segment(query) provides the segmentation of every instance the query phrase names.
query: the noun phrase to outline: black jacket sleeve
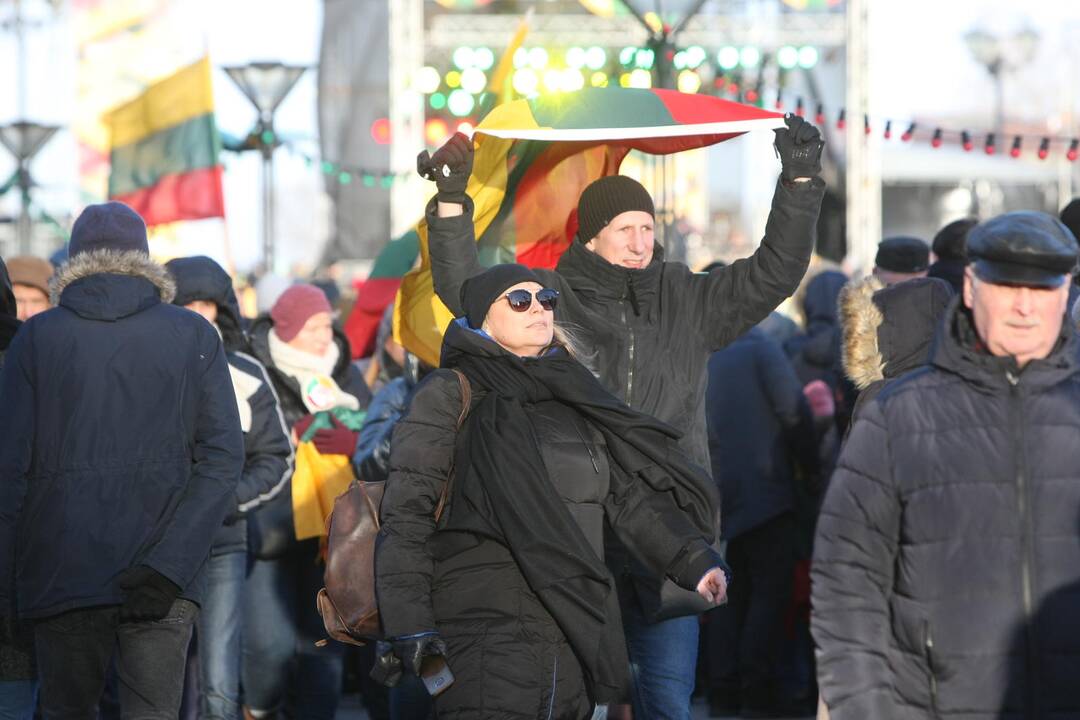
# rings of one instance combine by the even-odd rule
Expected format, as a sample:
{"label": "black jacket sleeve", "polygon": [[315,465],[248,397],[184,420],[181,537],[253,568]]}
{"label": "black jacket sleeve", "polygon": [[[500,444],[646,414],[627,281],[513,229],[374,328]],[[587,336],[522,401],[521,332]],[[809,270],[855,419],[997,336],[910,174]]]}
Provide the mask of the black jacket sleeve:
{"label": "black jacket sleeve", "polygon": [[712,568],[721,567],[730,578],[730,571],[720,555],[710,546],[711,538],[705,538],[696,532],[693,525],[676,504],[670,493],[655,491],[645,482],[613,468],[611,475],[611,489],[604,503],[607,519],[618,538],[634,557],[658,577],[666,576],[685,590],[695,590],[702,577]]}
{"label": "black jacket sleeve", "polygon": [[433,198],[426,207],[426,218],[428,229],[428,243],[434,289],[439,298],[457,318],[463,315],[459,294],[461,286],[466,279],[483,271],[478,259],[473,220],[474,205],[471,198],[466,197],[463,214],[457,217],[439,218],[437,214],[437,201]]}
{"label": "black jacket sleeve", "polygon": [[244,466],[243,435],[222,341],[207,323],[207,331],[213,334],[191,351],[200,355],[201,376],[197,378],[198,408],[194,436],[192,472],[184,493],[162,538],[153,546],[144,562],[183,589],[188,587],[207,557],[213,540],[228,513],[235,508],[236,486]]}
{"label": "black jacket sleeve", "polygon": [[271,382],[262,366],[258,364],[263,386],[248,399],[251,411],[252,426],[244,436],[245,461],[244,469],[237,487],[238,510],[243,513],[249,512],[281,492],[292,473],[294,457],[290,440],[290,435]]}
{"label": "black jacket sleeve", "polygon": [[873,403],[854,426],[831,481],[818,519],[812,567],[812,631],[817,647],[818,676],[822,695],[833,720],[900,717],[893,693],[889,655],[891,634],[889,606],[899,534],[901,507],[890,473],[888,433],[879,404]]}
{"label": "black jacket sleeve", "polygon": [[389,476],[380,508],[381,525],[375,548],[375,590],[384,632],[387,637],[398,637],[436,629],[430,597],[434,563],[426,544],[435,529],[434,512],[443,491],[451,465],[457,433],[457,422],[462,402],[459,381],[451,370],[436,370],[418,386],[408,410],[395,427],[392,436]]}
{"label": "black jacket sleeve", "polygon": [[715,269],[706,275],[694,275],[691,279],[691,303],[686,313],[709,351],[720,350],[763,319],[785,299],[793,294],[806,272],[816,239],[816,226],[825,185],[819,177],[808,182],[787,184],[778,180],[764,236],[759,247],[751,257],[738,260],[729,266]]}

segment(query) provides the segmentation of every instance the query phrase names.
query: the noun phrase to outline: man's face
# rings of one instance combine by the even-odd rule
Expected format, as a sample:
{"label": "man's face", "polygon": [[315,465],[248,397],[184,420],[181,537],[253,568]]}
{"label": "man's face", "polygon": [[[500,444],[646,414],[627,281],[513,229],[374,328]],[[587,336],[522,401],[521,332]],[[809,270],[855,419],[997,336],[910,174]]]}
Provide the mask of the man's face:
{"label": "man's face", "polygon": [[1046,288],[1018,285],[993,284],[979,279],[970,267],[965,271],[964,290],[964,303],[972,312],[978,335],[991,353],[997,356],[1014,356],[1020,368],[1031,360],[1045,358],[1053,349],[1061,330],[1067,305],[1069,282],[1063,282],[1058,288]]}
{"label": "man's face", "polygon": [[654,247],[654,217],[643,211],[627,211],[618,215],[593,238],[585,244],[586,248],[594,252],[611,264],[632,269],[642,269],[648,266],[652,260]]}
{"label": "man's face", "polygon": [[29,318],[50,308],[48,295],[39,288],[14,282],[13,291],[15,296],[17,309],[17,318],[22,321],[28,320]]}

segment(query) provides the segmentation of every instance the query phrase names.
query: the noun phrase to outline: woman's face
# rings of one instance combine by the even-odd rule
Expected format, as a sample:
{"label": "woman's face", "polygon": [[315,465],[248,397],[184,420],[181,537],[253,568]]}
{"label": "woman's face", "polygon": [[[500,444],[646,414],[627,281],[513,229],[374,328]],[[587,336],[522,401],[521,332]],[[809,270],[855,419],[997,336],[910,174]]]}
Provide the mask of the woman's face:
{"label": "woman's face", "polygon": [[[524,282],[512,286],[502,293],[490,307],[482,327],[498,344],[511,353],[523,357],[535,357],[551,344],[554,330],[553,311],[543,309],[535,297],[535,293],[543,288],[540,284],[533,282]],[[527,310],[520,312],[513,310],[506,296],[514,290],[524,290],[532,294],[531,303]]]}
{"label": "woman's face", "polygon": [[324,356],[333,342],[332,317],[330,313],[320,312],[310,317],[297,335],[287,343],[291,347],[320,357]]}

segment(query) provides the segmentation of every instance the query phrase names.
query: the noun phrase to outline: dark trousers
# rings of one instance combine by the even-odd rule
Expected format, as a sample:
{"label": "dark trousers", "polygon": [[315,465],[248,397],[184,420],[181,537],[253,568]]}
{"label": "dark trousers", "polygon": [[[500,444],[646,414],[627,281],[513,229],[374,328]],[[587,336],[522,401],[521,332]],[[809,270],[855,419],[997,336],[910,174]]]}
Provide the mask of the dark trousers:
{"label": "dark trousers", "polygon": [[734,574],[726,605],[709,611],[707,624],[709,659],[710,688],[733,703],[741,702],[744,706],[760,706],[771,701],[776,673],[777,651],[783,635],[784,612],[791,598],[794,569],[796,563],[794,519],[790,512],[772,519],[728,542],[726,559]]}
{"label": "dark trousers", "polygon": [[45,720],[94,720],[98,714],[98,703],[104,689],[106,673],[115,651],[121,718],[175,719],[178,715],[182,691],[187,648],[198,610],[190,601],[180,599],[175,602],[166,617],[156,621],[120,623],[118,605],[75,610],[40,620],[35,624],[35,639],[39,678],[41,683],[40,708]]}

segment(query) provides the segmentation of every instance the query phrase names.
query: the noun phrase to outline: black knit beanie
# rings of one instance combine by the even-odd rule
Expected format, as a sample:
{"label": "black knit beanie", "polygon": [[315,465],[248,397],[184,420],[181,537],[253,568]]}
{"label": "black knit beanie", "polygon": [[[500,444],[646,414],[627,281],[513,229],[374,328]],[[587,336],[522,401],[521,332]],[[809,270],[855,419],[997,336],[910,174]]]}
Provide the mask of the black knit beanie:
{"label": "black knit beanie", "polygon": [[491,305],[511,286],[524,282],[533,282],[542,284],[533,271],[521,264],[500,264],[492,267],[481,273],[466,280],[460,290],[460,300],[469,325],[472,329],[480,329]]}
{"label": "black knit beanie", "polygon": [[629,211],[641,211],[655,217],[654,203],[647,190],[638,182],[628,177],[620,175],[613,175],[600,178],[589,185],[581,194],[578,207],[578,239],[583,243],[589,242],[619,214]]}

